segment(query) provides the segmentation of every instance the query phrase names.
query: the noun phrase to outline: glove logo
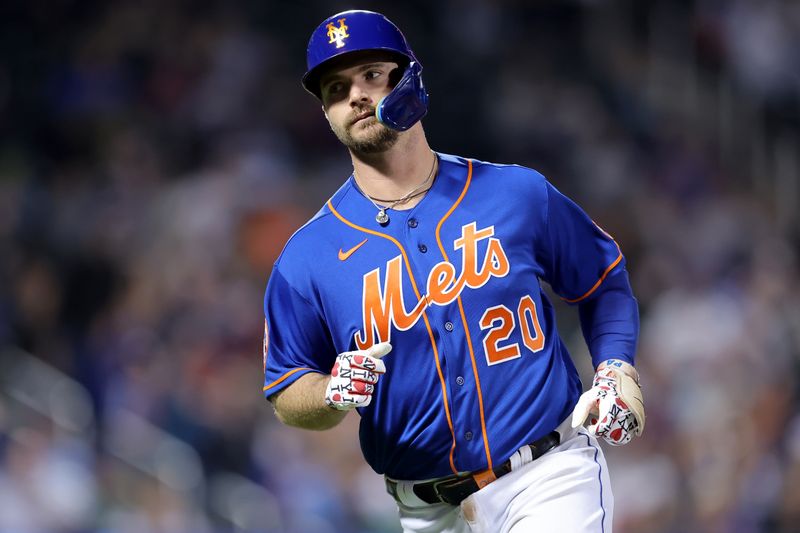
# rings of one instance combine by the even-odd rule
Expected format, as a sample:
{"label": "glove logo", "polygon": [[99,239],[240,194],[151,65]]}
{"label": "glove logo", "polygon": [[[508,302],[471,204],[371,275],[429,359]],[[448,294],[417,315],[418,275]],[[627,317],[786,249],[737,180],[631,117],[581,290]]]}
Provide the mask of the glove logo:
{"label": "glove logo", "polygon": [[338,19],[339,27],[334,26],[333,22],[328,23],[326,27],[327,31],[327,35],[329,38],[329,44],[336,44],[336,48],[341,48],[345,46],[344,39],[351,37],[347,32],[348,26],[344,23],[346,19],[342,18]]}

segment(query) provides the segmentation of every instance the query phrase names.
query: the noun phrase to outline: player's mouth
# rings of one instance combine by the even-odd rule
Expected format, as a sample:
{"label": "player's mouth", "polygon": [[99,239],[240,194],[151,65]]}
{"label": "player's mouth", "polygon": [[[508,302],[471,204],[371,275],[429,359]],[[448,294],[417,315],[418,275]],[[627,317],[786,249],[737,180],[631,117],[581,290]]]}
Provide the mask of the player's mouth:
{"label": "player's mouth", "polygon": [[375,109],[371,110],[365,111],[361,113],[354,118],[351,123],[351,126],[361,121],[375,116]]}

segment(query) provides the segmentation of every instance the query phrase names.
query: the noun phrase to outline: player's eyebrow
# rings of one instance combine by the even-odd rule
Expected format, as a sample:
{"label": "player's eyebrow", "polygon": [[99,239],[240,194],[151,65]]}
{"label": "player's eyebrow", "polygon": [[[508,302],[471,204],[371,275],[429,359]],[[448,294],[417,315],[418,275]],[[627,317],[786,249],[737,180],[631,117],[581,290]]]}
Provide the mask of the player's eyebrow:
{"label": "player's eyebrow", "polygon": [[358,67],[357,68],[357,72],[360,72],[359,73],[372,68],[379,67],[383,66],[386,62],[380,62],[376,61],[371,63],[365,64]]}

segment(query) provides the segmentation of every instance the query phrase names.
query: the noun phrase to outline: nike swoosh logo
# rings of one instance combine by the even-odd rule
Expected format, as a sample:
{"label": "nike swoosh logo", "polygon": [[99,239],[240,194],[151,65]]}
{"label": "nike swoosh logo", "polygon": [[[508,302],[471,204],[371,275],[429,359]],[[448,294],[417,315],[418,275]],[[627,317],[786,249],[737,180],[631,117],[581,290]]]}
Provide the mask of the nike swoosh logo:
{"label": "nike swoosh logo", "polygon": [[367,239],[365,239],[345,252],[340,249],[338,253],[338,258],[340,261],[344,261],[348,259],[352,254],[367,242]]}

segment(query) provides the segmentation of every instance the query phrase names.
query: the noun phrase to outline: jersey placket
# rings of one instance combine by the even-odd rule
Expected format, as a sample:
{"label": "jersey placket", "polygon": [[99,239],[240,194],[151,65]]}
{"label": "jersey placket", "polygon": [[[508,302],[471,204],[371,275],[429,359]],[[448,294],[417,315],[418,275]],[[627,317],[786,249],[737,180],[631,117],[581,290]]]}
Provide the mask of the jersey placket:
{"label": "jersey placket", "polygon": [[[458,299],[444,305],[429,303],[426,310],[437,344],[441,369],[444,376],[456,443],[454,455],[455,466],[460,470],[482,468],[484,454],[484,439],[477,396],[478,392],[470,359],[470,352],[458,301]],[[419,216],[414,210],[410,210],[404,223],[402,239],[408,254],[412,271],[420,286],[420,290],[427,296],[427,283],[429,274],[438,263],[446,260],[437,244],[436,225],[440,220]],[[449,257],[450,262],[456,261],[455,267],[459,269],[458,257]],[[456,252],[449,253],[454,256]]]}

